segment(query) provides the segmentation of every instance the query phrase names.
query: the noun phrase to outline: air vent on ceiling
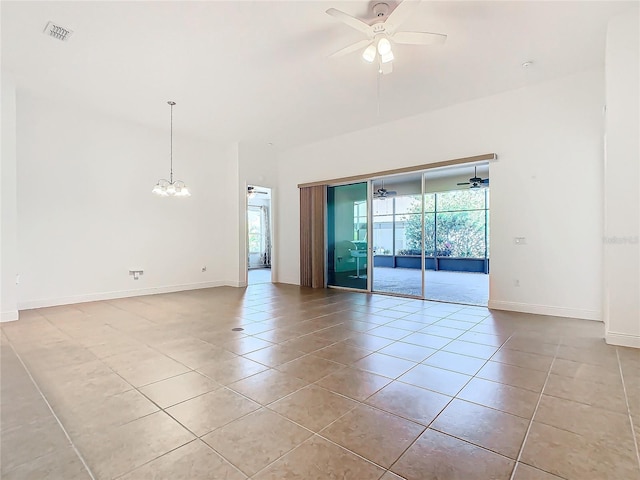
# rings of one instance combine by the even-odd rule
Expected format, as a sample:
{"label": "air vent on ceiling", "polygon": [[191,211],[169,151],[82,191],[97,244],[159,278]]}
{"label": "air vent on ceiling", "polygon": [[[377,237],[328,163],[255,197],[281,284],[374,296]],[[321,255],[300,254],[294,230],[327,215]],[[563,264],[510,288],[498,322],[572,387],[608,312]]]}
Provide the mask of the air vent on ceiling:
{"label": "air vent on ceiling", "polygon": [[68,29],[49,21],[45,27],[43,33],[61,41],[66,41],[73,34],[72,30]]}

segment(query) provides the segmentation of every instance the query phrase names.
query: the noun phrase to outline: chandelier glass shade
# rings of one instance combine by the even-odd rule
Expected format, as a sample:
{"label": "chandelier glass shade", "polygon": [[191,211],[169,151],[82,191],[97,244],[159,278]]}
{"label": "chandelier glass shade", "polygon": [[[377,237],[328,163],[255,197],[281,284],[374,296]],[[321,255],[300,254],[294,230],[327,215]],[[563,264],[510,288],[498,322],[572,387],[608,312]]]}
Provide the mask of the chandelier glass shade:
{"label": "chandelier glass shade", "polygon": [[173,119],[173,107],[176,103],[172,101],[167,102],[170,106],[170,175],[169,180],[163,179],[159,180],[152,190],[153,193],[159,196],[166,197],[170,196],[183,197],[192,196],[187,186],[183,181],[179,180],[174,181],[173,176],[172,148],[173,138],[172,117]]}

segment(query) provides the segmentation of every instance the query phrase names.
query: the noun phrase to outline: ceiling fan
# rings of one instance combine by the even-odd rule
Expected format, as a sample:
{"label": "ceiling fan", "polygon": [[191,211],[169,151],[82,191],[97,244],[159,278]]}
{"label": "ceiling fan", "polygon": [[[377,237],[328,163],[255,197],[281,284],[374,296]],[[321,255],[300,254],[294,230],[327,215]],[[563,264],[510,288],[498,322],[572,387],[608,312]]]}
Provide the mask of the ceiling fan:
{"label": "ceiling fan", "polygon": [[489,178],[483,179],[477,176],[477,167],[474,167],[474,175],[471,179],[470,177],[469,182],[456,183],[460,186],[463,185],[470,185],[469,189],[470,188],[474,189],[478,188],[487,187],[489,184]]}
{"label": "ceiling fan", "polygon": [[374,191],[373,196],[376,199],[383,199],[383,200],[389,197],[392,197],[397,195],[397,191],[390,191],[384,188],[384,181],[381,182],[381,187]]}
{"label": "ceiling fan", "polygon": [[389,4],[382,2],[374,4],[372,9],[376,18],[371,25],[362,20],[334,8],[329,9],[325,12],[349,26],[365,34],[367,38],[346,47],[334,53],[329,57],[336,57],[348,54],[363,48],[362,56],[365,61],[372,63],[377,60],[380,74],[386,74],[391,73],[394,56],[391,44],[429,45],[445,43],[447,36],[443,34],[420,32],[398,31],[399,27],[409,16],[420,1],[413,1],[403,0],[391,13]]}
{"label": "ceiling fan", "polygon": [[258,190],[253,186],[248,186],[247,189],[247,193],[249,197],[249,198],[253,198],[256,194],[267,194],[267,192]]}

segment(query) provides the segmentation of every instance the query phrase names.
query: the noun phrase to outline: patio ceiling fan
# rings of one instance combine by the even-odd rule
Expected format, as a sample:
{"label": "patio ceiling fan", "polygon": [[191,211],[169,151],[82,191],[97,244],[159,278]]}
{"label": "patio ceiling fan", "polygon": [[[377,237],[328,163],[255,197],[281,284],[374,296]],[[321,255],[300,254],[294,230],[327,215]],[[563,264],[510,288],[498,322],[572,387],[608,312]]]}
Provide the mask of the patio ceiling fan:
{"label": "patio ceiling fan", "polygon": [[469,179],[469,182],[465,182],[457,183],[458,186],[467,185],[471,186],[468,188],[475,189],[489,186],[489,178],[484,179],[477,176],[477,167],[474,167],[474,176]]}
{"label": "patio ceiling fan", "polygon": [[344,55],[363,49],[362,54],[363,59],[369,63],[378,62],[379,74],[387,74],[392,72],[392,63],[394,56],[392,49],[393,44],[426,45],[443,44],[446,40],[447,36],[443,34],[423,32],[398,31],[399,27],[411,14],[421,0],[413,1],[403,0],[391,11],[389,4],[383,1],[374,3],[372,8],[375,19],[372,24],[366,22],[334,8],[327,9],[326,13],[366,35],[366,39],[357,42],[333,53],[330,57],[336,57]]}
{"label": "patio ceiling fan", "polygon": [[397,195],[397,191],[390,191],[384,188],[384,181],[381,182],[381,187],[376,190],[374,190],[373,197],[377,199],[383,199],[383,200],[389,197],[392,197]]}

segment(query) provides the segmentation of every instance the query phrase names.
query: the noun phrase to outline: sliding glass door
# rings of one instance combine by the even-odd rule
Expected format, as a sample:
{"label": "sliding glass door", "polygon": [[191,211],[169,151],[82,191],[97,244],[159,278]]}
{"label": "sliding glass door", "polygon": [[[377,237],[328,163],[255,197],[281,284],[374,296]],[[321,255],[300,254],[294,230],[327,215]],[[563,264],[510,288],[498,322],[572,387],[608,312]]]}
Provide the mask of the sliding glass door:
{"label": "sliding glass door", "polygon": [[365,290],[368,290],[367,270],[368,266],[367,219],[368,212],[367,205],[367,182],[353,184],[327,187],[327,285]]}
{"label": "sliding glass door", "polygon": [[373,275],[372,289],[374,292],[391,293],[423,298],[423,263],[424,259],[423,248],[423,216],[422,173],[406,174],[373,181],[372,219]]}

